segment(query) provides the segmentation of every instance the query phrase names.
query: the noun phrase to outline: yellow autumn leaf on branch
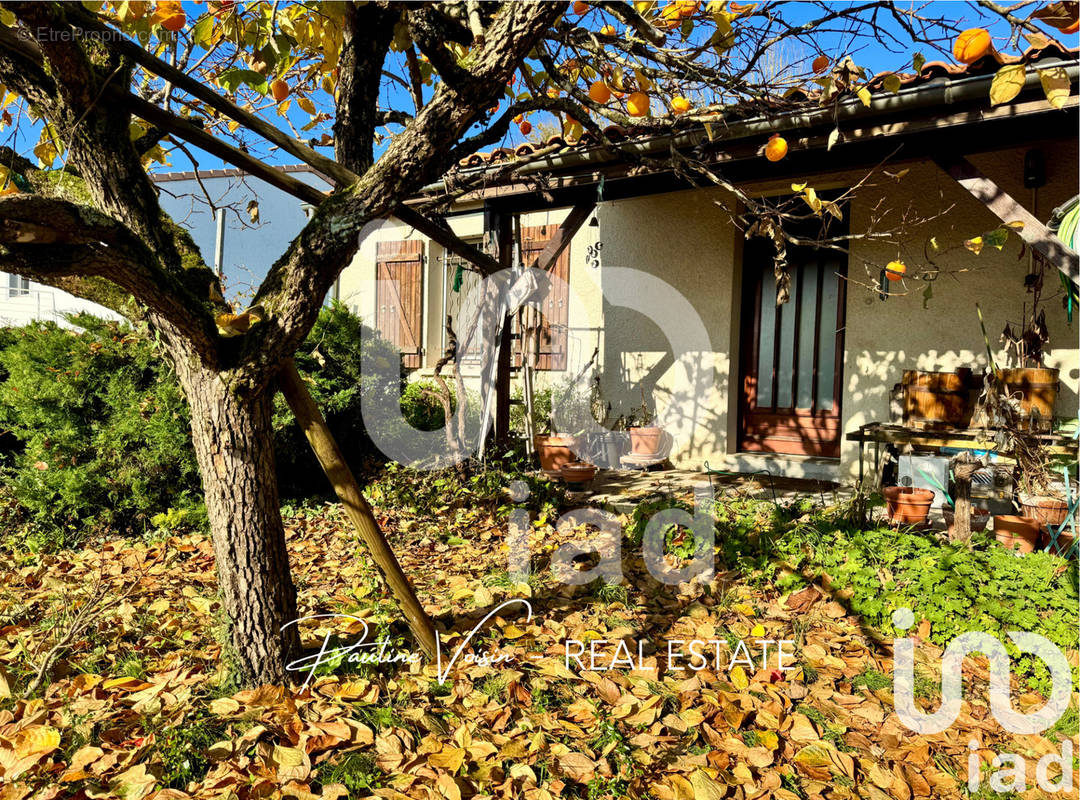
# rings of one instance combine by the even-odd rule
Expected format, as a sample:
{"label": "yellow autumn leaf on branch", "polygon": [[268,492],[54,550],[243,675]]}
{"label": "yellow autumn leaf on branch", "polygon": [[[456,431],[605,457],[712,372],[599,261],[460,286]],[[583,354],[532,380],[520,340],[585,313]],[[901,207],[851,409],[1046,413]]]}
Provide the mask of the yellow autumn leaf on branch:
{"label": "yellow autumn leaf on branch", "polygon": [[1062,67],[1054,67],[1049,69],[1038,70],[1039,78],[1048,102],[1054,109],[1061,109],[1064,105],[1071,92],[1071,83],[1066,69]]}
{"label": "yellow autumn leaf on branch", "polygon": [[1024,86],[1026,74],[1026,67],[1022,64],[1015,64],[1005,66],[998,70],[992,82],[989,93],[992,105],[997,105],[1011,101],[1020,93]]}

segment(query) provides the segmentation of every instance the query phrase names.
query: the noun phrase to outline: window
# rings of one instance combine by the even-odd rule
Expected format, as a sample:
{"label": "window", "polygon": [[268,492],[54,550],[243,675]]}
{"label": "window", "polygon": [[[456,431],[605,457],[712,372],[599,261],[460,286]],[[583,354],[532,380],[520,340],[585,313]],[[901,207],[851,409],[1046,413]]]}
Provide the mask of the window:
{"label": "window", "polygon": [[843,254],[828,250],[789,246],[787,253],[791,281],[789,302],[777,307],[773,268],[773,246],[763,238],[749,240],[744,251],[744,276],[741,359],[740,450],[818,456],[837,458],[840,453],[840,402],[841,398],[846,259]]}
{"label": "window", "polygon": [[30,291],[30,282],[28,278],[13,274],[8,274],[8,297],[28,296]]}
{"label": "window", "polygon": [[[474,322],[482,300],[479,288],[483,277],[462,258],[448,252],[445,255],[444,286],[445,309],[443,317],[440,321],[442,328],[440,341],[444,352],[449,343],[445,327],[445,316],[450,315],[459,347],[466,348],[458,354],[461,365],[475,366],[481,363],[482,356],[482,344],[480,335],[473,336],[467,343],[469,328]],[[468,240],[474,247],[481,248],[482,244],[480,240]]]}

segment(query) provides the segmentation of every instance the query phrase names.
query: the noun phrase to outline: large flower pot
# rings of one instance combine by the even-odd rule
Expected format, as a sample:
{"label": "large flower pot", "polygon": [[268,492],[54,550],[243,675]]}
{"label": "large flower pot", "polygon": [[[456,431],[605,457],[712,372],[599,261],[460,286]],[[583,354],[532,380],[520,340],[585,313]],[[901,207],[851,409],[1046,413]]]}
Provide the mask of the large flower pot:
{"label": "large flower pot", "polygon": [[999,515],[994,517],[994,531],[996,540],[1009,550],[1016,550],[1022,553],[1033,553],[1041,537],[1041,531],[1042,527],[1038,520],[1032,518],[1013,515]]}
{"label": "large flower pot", "polygon": [[596,475],[597,469],[595,465],[585,462],[579,461],[575,461],[565,464],[561,469],[561,477],[566,483],[576,487],[583,488]]}
{"label": "large flower pot", "polygon": [[1021,505],[1023,516],[1036,519],[1042,524],[1056,527],[1060,525],[1067,519],[1068,507],[1064,501],[1056,498],[1044,496],[1026,496],[1021,499]]}
{"label": "large flower pot", "polygon": [[1059,385],[1057,369],[1034,368],[1003,369],[998,373],[1009,395],[1018,399],[1023,423],[1035,431],[1048,431],[1052,428],[1053,413]]}
{"label": "large flower pot", "polygon": [[659,453],[663,435],[663,429],[658,427],[631,427],[629,430],[631,442],[631,452],[636,455],[655,455]]}
{"label": "large flower pot", "polygon": [[[1060,532],[1055,543],[1049,550],[1059,556],[1064,556],[1072,551],[1075,538],[1071,530],[1065,529]],[[1043,529],[1039,547],[1044,548],[1050,546],[1051,536],[1049,530]]]}
{"label": "large flower pot", "polygon": [[899,524],[918,525],[926,522],[935,493],[931,490],[913,487],[890,486],[883,489],[887,505],[888,516],[891,522]]}
{"label": "large flower pot", "polygon": [[539,458],[542,471],[548,476],[556,479],[560,477],[562,467],[576,459],[573,449],[577,443],[575,437],[558,435],[536,435],[533,440]]}

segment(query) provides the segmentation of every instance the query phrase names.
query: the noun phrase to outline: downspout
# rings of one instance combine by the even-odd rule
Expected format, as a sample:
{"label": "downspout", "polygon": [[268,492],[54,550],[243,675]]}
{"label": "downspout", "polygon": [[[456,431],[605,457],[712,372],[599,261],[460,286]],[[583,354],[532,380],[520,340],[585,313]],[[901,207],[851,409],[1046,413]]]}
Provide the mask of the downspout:
{"label": "downspout", "polygon": [[215,257],[214,270],[220,281],[224,281],[223,263],[223,259],[225,228],[225,208],[217,208],[215,211],[216,231],[215,242]]}

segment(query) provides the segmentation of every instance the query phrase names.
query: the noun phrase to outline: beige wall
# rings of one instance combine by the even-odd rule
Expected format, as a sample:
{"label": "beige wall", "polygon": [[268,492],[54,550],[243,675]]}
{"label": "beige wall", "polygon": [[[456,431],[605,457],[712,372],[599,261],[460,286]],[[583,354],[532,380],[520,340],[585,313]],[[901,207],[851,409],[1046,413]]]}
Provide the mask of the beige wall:
{"label": "beige wall", "polygon": [[[597,345],[601,348],[603,398],[612,404],[612,418],[640,406],[642,387],[649,405],[666,416],[666,428],[674,437],[673,460],[680,466],[758,469],[765,467],[793,476],[847,477],[857,471],[857,444],[844,442],[840,461],[732,453],[735,434],[742,235],[731,222],[732,197],[718,191],[695,190],[599,204],[599,227],[583,226],[570,246],[571,303],[568,371],[538,376],[541,385],[578,373]],[[986,354],[974,304],[981,305],[999,364],[1005,361],[997,339],[1006,322],[1018,324],[1025,299],[1023,280],[1029,265],[1014,237],[1000,252],[988,247],[977,257],[961,247],[962,241],[997,227],[998,219],[933,165],[922,161],[889,168],[910,170],[899,182],[882,175],[851,204],[851,231],[863,231],[888,208],[890,216],[875,224],[887,229],[900,214],[912,218],[940,217],[914,229],[901,247],[856,239],[849,254],[842,409],[844,433],[866,422],[888,419],[888,394],[905,369],[952,370],[959,366],[986,367]],[[706,328],[708,349],[672,359],[670,345],[658,325],[641,313],[603,304],[600,294],[614,267],[641,270],[663,279],[681,293]],[[1023,150],[984,154],[970,160],[1040,219],[1047,219],[1052,208],[1077,193],[1077,141],[1044,144],[1048,182],[1033,205],[1031,191],[1022,187]],[[1061,306],[1058,276],[1048,271],[1043,296],[1051,338],[1048,365],[1062,370],[1057,414],[1076,416],[1080,378],[1079,317],[1069,327]],[[373,323],[374,242],[415,236],[406,226],[386,221],[370,228],[354,263],[342,276],[342,299]],[[910,279],[883,303],[874,290],[882,264],[900,257],[915,274],[926,264],[923,243],[932,235],[948,250],[935,261],[943,272],[932,285],[933,296],[924,304],[925,281]],[[426,247],[425,365],[433,365],[440,352],[442,249],[430,241]],[[808,177],[816,188],[851,186],[865,176],[862,172]],[[460,236],[480,236],[483,217],[479,214],[450,220]],[[560,222],[566,210],[522,216],[523,226]],[[708,389],[700,395],[688,389],[691,371],[706,370]],[[586,246],[601,240],[601,270],[586,266]],[[762,194],[790,191],[787,180],[781,185],[760,184],[751,191]]]}

